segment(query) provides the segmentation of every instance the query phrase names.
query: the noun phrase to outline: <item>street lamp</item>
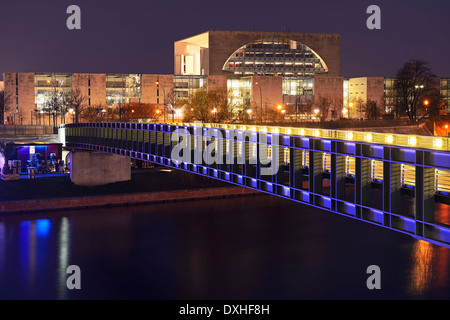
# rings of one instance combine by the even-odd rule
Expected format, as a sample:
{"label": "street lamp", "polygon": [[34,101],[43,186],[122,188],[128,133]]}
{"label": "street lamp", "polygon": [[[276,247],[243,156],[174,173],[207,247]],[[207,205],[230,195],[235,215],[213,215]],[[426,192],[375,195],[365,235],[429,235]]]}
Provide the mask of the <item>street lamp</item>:
{"label": "street lamp", "polygon": [[182,112],[182,110],[181,109],[177,109],[176,112],[175,111],[178,120],[181,120]]}
{"label": "street lamp", "polygon": [[260,86],[259,82],[255,82],[255,86],[256,84],[259,88],[260,94],[260,108],[261,108],[260,112],[261,118],[261,123],[262,121],[262,108],[263,110],[262,101],[262,93],[261,84]]}
{"label": "street lamp", "polygon": [[164,123],[165,123],[166,106],[165,99],[166,99],[164,86],[158,81],[156,81],[156,85],[159,86],[161,86],[163,90],[163,101],[164,109],[163,107]]}
{"label": "street lamp", "polygon": [[448,137],[448,124],[444,124],[446,125],[444,126],[446,130],[446,137]]}
{"label": "street lamp", "polygon": [[353,103],[351,101],[349,104],[349,109],[351,110],[348,110],[348,118],[351,118],[351,111],[353,107]]}
{"label": "street lamp", "polygon": [[36,108],[34,111],[35,115],[36,125],[38,125],[38,116],[39,118],[39,125],[41,124],[40,121],[41,122],[39,110]]}
{"label": "street lamp", "polygon": [[246,112],[248,113],[249,117],[250,121],[251,120],[251,116],[252,110],[250,109],[249,108]]}
{"label": "street lamp", "polygon": [[68,111],[70,112],[68,113],[72,115],[72,121],[73,119],[72,123],[74,123],[74,119],[75,111],[73,108],[70,108]]}
{"label": "street lamp", "polygon": [[315,109],[314,112],[317,119],[318,114],[320,110],[319,109]]}

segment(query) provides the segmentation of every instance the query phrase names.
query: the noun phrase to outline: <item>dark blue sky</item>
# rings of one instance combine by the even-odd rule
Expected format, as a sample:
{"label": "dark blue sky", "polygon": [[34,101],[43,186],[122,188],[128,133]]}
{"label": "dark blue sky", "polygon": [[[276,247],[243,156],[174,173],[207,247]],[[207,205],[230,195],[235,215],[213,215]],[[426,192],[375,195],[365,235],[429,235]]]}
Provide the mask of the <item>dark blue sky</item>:
{"label": "dark blue sky", "polygon": [[[376,1],[355,0],[349,1],[323,0],[308,1],[292,0],[263,1],[171,0],[160,1],[144,0],[32,0],[0,0],[0,73],[11,71],[26,72],[88,72],[111,73],[173,73],[173,42],[186,37],[209,30],[282,31],[287,27],[290,32],[337,33],[342,34],[342,75],[346,77],[367,76],[393,76],[401,65],[409,59],[418,58],[428,61],[433,71],[440,77],[450,77],[450,2],[444,0]],[[66,8],[74,3],[81,8],[81,30],[73,31],[66,29]],[[381,30],[367,30],[366,25],[366,8],[374,3],[381,8]]]}

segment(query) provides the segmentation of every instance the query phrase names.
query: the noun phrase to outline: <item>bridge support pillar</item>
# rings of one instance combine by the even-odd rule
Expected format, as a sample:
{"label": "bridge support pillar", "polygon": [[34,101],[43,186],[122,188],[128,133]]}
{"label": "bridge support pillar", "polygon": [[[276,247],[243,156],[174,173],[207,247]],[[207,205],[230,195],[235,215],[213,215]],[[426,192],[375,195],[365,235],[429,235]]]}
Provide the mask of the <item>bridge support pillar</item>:
{"label": "bridge support pillar", "polygon": [[75,150],[71,152],[70,161],[70,177],[72,182],[77,185],[88,186],[102,185],[122,181],[126,181],[131,180],[131,168],[130,159],[127,157],[99,152],[81,151]]}
{"label": "bridge support pillar", "polygon": [[297,189],[302,189],[303,185],[303,176],[302,172],[303,168],[303,153],[301,149],[291,149],[290,154],[290,186]]}
{"label": "bridge support pillar", "polygon": [[401,164],[387,161],[383,162],[383,209],[388,212],[395,213],[401,213]]}
{"label": "bridge support pillar", "polygon": [[371,160],[369,159],[356,157],[355,162],[355,203],[357,204],[369,206],[369,200],[371,185]]}
{"label": "bridge support pillar", "polygon": [[278,165],[278,169],[274,176],[274,183],[281,185],[285,183],[285,169],[284,152],[284,148],[280,146],[275,147],[277,148],[273,148],[272,157],[272,162],[275,161]]}
{"label": "bridge support pillar", "polygon": [[309,192],[319,194],[323,194],[323,158],[324,154],[321,152],[309,151]]}
{"label": "bridge support pillar", "polygon": [[345,167],[346,163],[346,159],[344,155],[335,154],[331,154],[331,178],[330,176],[331,184],[331,197],[342,200],[345,200],[346,183],[345,178],[346,180],[346,169]]}
{"label": "bridge support pillar", "polygon": [[[434,221],[435,189],[435,169],[421,166],[416,166],[415,179],[415,217],[417,221],[430,222]],[[418,235],[423,236],[425,232],[419,225],[416,231]],[[422,227],[424,225],[420,224]]]}

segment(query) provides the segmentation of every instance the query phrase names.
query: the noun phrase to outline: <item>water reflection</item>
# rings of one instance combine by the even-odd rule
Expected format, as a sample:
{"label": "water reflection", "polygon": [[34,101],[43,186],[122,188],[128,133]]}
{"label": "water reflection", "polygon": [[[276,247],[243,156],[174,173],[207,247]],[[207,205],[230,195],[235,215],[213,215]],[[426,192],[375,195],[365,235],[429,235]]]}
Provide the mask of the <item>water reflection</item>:
{"label": "water reflection", "polygon": [[[382,268],[383,289],[378,292],[380,298],[450,298],[449,274],[450,250],[395,232],[270,196],[173,203],[100,209],[57,212],[39,215],[0,216],[0,297],[17,299],[120,299],[124,298],[155,299],[356,299],[373,298],[374,292],[366,288],[365,271],[368,265],[377,264]],[[82,273],[82,290],[76,292],[66,288],[67,267],[72,264],[80,266]]]}
{"label": "water reflection", "polygon": [[423,295],[425,291],[429,289],[430,283],[432,278],[433,268],[432,262],[434,254],[434,249],[432,244],[425,241],[419,240],[413,245],[412,258],[412,269],[411,278],[409,290],[414,295]]}
{"label": "water reflection", "polygon": [[66,285],[67,273],[67,268],[69,264],[69,260],[70,234],[70,225],[69,218],[65,217],[62,217],[60,224],[58,247],[59,248],[58,259],[58,299],[67,299],[67,289]]}
{"label": "water reflection", "polygon": [[6,237],[5,223],[4,225],[4,223],[0,221],[0,275],[3,274],[4,270],[5,260]]}

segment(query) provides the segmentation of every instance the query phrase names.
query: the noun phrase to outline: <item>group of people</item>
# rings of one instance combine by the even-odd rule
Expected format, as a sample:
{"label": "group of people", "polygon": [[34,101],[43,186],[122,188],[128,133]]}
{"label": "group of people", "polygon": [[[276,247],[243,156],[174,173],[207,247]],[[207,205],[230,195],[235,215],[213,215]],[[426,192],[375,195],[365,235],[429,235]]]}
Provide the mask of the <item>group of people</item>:
{"label": "group of people", "polygon": [[67,173],[69,172],[69,168],[65,165],[64,160],[58,159],[57,160],[56,156],[52,155],[49,160],[45,161],[44,159],[40,159],[39,155],[35,155],[35,157],[32,161],[28,161],[30,162],[30,167],[32,167],[36,168],[36,173],[40,174],[51,173]]}

